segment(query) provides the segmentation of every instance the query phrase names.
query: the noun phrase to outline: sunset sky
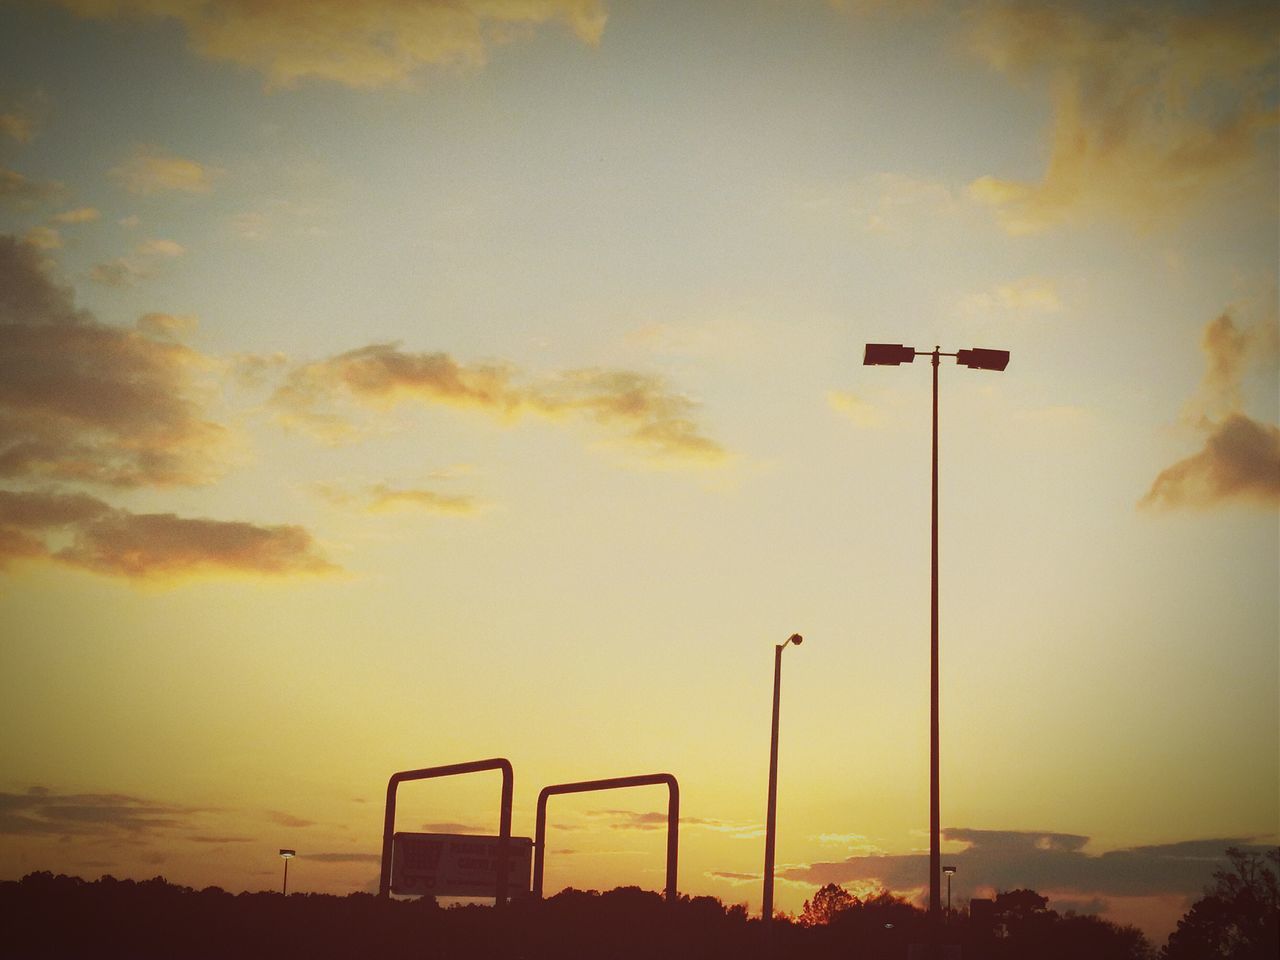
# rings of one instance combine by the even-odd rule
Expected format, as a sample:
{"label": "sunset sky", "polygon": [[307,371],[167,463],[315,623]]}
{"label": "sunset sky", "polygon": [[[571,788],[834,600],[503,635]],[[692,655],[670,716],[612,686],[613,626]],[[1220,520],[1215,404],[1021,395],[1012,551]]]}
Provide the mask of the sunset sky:
{"label": "sunset sky", "polygon": [[[1055,905],[1136,923],[1162,939],[1205,884],[1227,845],[1276,844],[1280,830],[1280,322],[1277,311],[1280,15],[1274,3],[1046,3],[777,0],[4,0],[0,24],[0,880],[39,870],[258,890],[279,885],[278,847],[297,848],[289,889],[341,893],[376,888],[383,794],[392,771],[499,756],[515,765],[515,833],[532,837],[537,790],[555,782],[670,771],[682,787],[679,889],[759,909],[774,644],[804,634],[784,655],[776,906],[791,912],[828,880],[916,897],[928,886],[929,366],[863,367],[866,341],[1011,350],[1006,372],[941,369],[942,819],[956,900],[1029,885]],[[662,887],[664,787],[552,800],[545,888]],[[498,774],[402,788],[399,829],[496,833]]]}

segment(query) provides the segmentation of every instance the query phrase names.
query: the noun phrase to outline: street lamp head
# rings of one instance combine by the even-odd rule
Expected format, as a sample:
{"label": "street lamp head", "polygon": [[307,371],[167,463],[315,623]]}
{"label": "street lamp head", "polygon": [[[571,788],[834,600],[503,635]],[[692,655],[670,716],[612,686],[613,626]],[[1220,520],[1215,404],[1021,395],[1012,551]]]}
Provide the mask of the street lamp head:
{"label": "street lamp head", "polygon": [[949,876],[953,875],[957,872],[957,868],[954,866],[943,866],[943,873]]}
{"label": "street lamp head", "polygon": [[1009,363],[1010,355],[1009,351],[981,348],[966,349],[957,352],[957,363],[975,369],[984,369],[998,371],[1004,371]]}
{"label": "street lamp head", "polygon": [[803,638],[800,634],[796,633],[791,635],[788,639],[787,643],[790,643],[798,646],[803,642]]}
{"label": "street lamp head", "polygon": [[296,851],[292,849],[279,849],[279,856],[284,859],[287,860],[296,856]]}
{"label": "street lamp head", "polygon": [[885,344],[869,343],[865,345],[864,360],[864,365],[898,365],[912,362],[915,355],[915,348],[896,344]]}

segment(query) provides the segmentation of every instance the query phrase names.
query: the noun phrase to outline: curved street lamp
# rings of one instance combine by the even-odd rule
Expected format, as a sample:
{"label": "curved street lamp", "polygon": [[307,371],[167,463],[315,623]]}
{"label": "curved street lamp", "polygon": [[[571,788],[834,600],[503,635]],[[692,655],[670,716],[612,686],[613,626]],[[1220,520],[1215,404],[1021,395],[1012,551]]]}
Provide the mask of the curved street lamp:
{"label": "curved street lamp", "polygon": [[771,923],[773,915],[774,858],[776,830],[776,802],[778,735],[780,706],[780,676],[782,652],[790,644],[798,646],[803,642],[802,635],[793,634],[783,643],[775,646],[775,660],[770,758],[765,845],[765,855],[761,920],[767,925]]}

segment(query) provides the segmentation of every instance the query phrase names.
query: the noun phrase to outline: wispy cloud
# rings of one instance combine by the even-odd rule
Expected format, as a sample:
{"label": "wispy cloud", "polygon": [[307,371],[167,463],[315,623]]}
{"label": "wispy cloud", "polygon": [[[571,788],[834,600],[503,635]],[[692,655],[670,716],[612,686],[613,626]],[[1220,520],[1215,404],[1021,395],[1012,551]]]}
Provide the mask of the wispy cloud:
{"label": "wispy cloud", "polygon": [[1265,138],[1274,138],[1275,117],[1268,93],[1280,48],[1274,11],[1265,4],[1223,4],[1201,13],[1187,13],[1171,5],[1085,7],[1081,5],[993,2],[977,5],[972,43],[976,52],[994,69],[1017,76],[1047,73],[1054,106],[1048,164],[1039,182],[1021,182],[987,175],[970,185],[972,196],[993,206],[1009,233],[1030,233],[1065,222],[1121,218],[1144,228],[1181,212],[1213,187],[1249,171],[1273,181],[1273,154],[1259,147]]}
{"label": "wispy cloud", "polygon": [[[641,831],[666,830],[668,823],[667,813],[659,811],[647,811],[641,812],[615,809],[587,811],[587,816],[595,819],[609,821],[608,826],[615,830],[637,830]],[[730,835],[735,839],[755,839],[764,835],[763,825],[758,823],[726,821],[713,818],[681,817],[679,821],[681,827],[692,827]]]}
{"label": "wispy cloud", "polygon": [[183,246],[174,241],[165,239],[152,239],[143,242],[137,246],[136,251],[139,256],[173,258],[180,257],[186,252]]}
{"label": "wispy cloud", "polygon": [[178,339],[196,329],[198,325],[198,318],[193,315],[177,315],[159,312],[150,312],[143,315],[138,319],[137,324],[138,330],[150,337],[169,339]]}
{"label": "wispy cloud", "polygon": [[848,850],[858,850],[864,853],[881,853],[879,846],[869,840],[865,835],[854,833],[823,833],[813,838],[819,843],[825,846],[843,847]]}
{"label": "wispy cloud", "polygon": [[1056,284],[1050,279],[1043,277],[1027,277],[1007,282],[996,284],[987,290],[964,297],[960,304],[962,312],[972,316],[989,317],[1010,321],[1018,321],[1063,311],[1064,305],[1058,294]]}
{"label": "wispy cloud", "polygon": [[144,266],[137,261],[124,257],[118,257],[111,260],[97,263],[90,269],[89,278],[94,282],[104,286],[118,289],[136,286],[150,274]]}
{"label": "wispy cloud", "polygon": [[308,532],[298,526],[265,526],[244,522],[182,517],[166,513],[136,514],[83,494],[0,490],[0,568],[15,560],[43,559],[105,575],[134,579],[159,580],[211,574],[295,575],[328,573],[337,569],[321,553]]}
{"label": "wispy cloud", "polygon": [[0,109],[0,136],[21,144],[30,143],[37,135],[48,106],[47,96],[39,93],[35,93],[10,102]]}
{"label": "wispy cloud", "polygon": [[425,832],[436,833],[461,834],[486,834],[489,828],[473,824],[456,822],[430,822],[421,824],[421,830]]}
{"label": "wispy cloud", "polygon": [[836,218],[842,223],[851,220],[868,232],[889,238],[913,235],[954,219],[965,209],[965,205],[952,188],[942,182],[902,173],[884,172],[855,180],[810,188],[800,193],[794,200],[795,209],[809,217]]}
{"label": "wispy cloud", "polygon": [[70,290],[54,283],[36,250],[12,237],[0,237],[0,428],[0,477],[86,481],[123,487],[205,483],[217,476],[229,439],[227,429],[203,417],[194,374],[208,366],[208,359],[169,338],[148,336],[155,324],[133,329],[99,323],[91,314],[75,307]]}
{"label": "wispy cloud", "polygon": [[627,370],[580,369],[538,379],[523,377],[513,366],[502,364],[465,364],[444,353],[410,353],[393,344],[375,344],[295,368],[271,399],[282,420],[332,442],[351,438],[358,431],[340,409],[343,403],[383,409],[408,401],[476,410],[508,424],[528,414],[555,420],[583,418],[606,428],[631,450],[638,451],[650,461],[668,465],[714,466],[727,460],[726,450],[702,433],[693,419],[696,402],[669,389],[660,377]]}
{"label": "wispy cloud", "polygon": [[736,887],[761,882],[762,874],[743,873],[728,871],[708,871],[703,874],[711,879],[721,881]]}
{"label": "wispy cloud", "polygon": [[274,0],[270,3],[230,0],[216,4],[191,3],[186,0],[115,0],[107,5],[97,0],[58,0],[82,17],[157,17],[180,22],[194,51],[210,59],[234,63],[262,72],[272,87],[291,87],[300,81],[323,80],[358,88],[373,88],[407,84],[424,66],[476,66],[485,63],[492,47],[511,41],[547,22],[563,23],[583,42],[595,44],[603,32],[606,16],[601,0],[523,0],[501,3],[490,0],[452,0],[448,3],[406,3],[401,0]]}
{"label": "wispy cloud", "polygon": [[21,110],[13,109],[0,113],[0,134],[19,143],[27,143],[35,136],[35,124],[30,115]]}
{"label": "wispy cloud", "polygon": [[832,390],[826,394],[827,403],[831,409],[853,421],[857,426],[870,428],[879,426],[882,422],[879,409],[873,404],[850,392]]}
{"label": "wispy cloud", "polygon": [[342,852],[325,852],[313,853],[299,852],[298,859],[327,863],[379,863],[381,859],[380,854],[374,853]]}
{"label": "wispy cloud", "polygon": [[64,224],[77,224],[97,221],[101,216],[100,210],[92,207],[80,207],[67,210],[53,216],[53,222]]}
{"label": "wispy cloud", "polygon": [[31,246],[41,250],[53,250],[61,248],[63,244],[62,236],[57,229],[44,226],[36,226],[29,229],[24,236],[24,241]]}
{"label": "wispy cloud", "polygon": [[71,836],[90,834],[100,835],[104,832],[134,836],[186,827],[199,809],[163,803],[123,794],[58,794],[36,786],[24,794],[0,793],[0,835],[38,835]]}
{"label": "wispy cloud", "polygon": [[1184,411],[1184,419],[1205,438],[1202,449],[1162,470],[1140,502],[1142,507],[1162,508],[1207,507],[1232,500],[1271,506],[1280,506],[1280,427],[1256,420],[1243,413],[1243,384],[1251,369],[1262,369],[1269,383],[1276,384],[1277,324],[1274,314],[1244,329],[1238,326],[1228,310],[1206,325],[1200,342],[1207,366],[1201,386]]}
{"label": "wispy cloud", "polygon": [[65,189],[61,183],[54,181],[40,181],[31,179],[15,170],[0,167],[0,203],[11,204],[20,208],[27,208],[59,196]]}
{"label": "wispy cloud", "polygon": [[264,812],[268,819],[279,825],[292,828],[304,828],[316,825],[314,821],[300,817],[283,811],[269,810]]}
{"label": "wispy cloud", "polygon": [[216,179],[222,175],[222,170],[191,159],[177,156],[151,145],[137,147],[133,155],[110,170],[110,175],[131,193],[146,196],[169,192],[206,193],[211,190]]}
{"label": "wispy cloud", "polygon": [[393,487],[387,484],[373,484],[354,490],[330,483],[321,483],[314,486],[314,491],[330,503],[344,507],[353,507],[374,513],[408,510],[443,516],[470,516],[482,511],[483,505],[472,496],[442,493],[431,489],[408,487]]}

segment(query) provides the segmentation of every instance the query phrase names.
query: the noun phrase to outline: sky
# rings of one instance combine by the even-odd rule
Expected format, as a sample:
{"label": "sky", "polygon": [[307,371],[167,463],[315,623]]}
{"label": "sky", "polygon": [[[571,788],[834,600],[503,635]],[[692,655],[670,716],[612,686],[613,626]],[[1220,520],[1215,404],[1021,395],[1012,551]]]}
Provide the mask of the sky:
{"label": "sky", "polygon": [[[537,791],[547,784],[669,771],[681,785],[679,890],[760,908],[774,644],[803,635],[783,656],[776,907],[795,913],[821,883],[927,894],[928,800],[930,388],[929,366],[863,367],[865,342],[1010,350],[1006,372],[971,370],[944,359],[940,374],[941,806],[955,900],[1032,886],[1056,906],[1134,923],[1161,940],[1210,879],[1226,848],[1274,845],[1280,833],[1280,324],[1277,311],[1280,15],[1272,4],[571,0],[278,0],[5,0],[0,18],[0,878],[41,870],[262,890],[280,882],[279,847],[296,848],[289,889],[338,893],[376,889],[385,785],[392,772],[500,756],[515,767],[514,833],[532,837]],[[545,889],[663,885],[665,787],[553,798]],[[500,780],[493,772],[402,787],[397,829],[495,834]]]}

